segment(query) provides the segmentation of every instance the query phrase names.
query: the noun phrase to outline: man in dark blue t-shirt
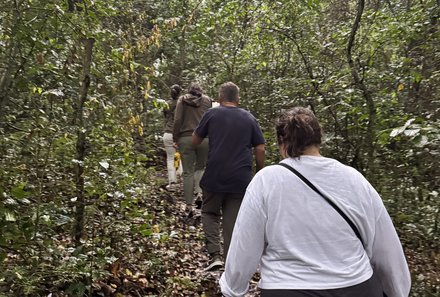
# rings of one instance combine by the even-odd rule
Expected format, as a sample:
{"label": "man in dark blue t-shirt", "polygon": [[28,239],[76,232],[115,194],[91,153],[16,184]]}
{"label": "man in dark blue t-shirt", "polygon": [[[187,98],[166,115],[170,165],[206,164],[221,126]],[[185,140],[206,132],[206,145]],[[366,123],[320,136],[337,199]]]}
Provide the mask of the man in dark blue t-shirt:
{"label": "man in dark blue t-shirt", "polygon": [[220,86],[219,95],[220,106],[207,110],[193,134],[193,144],[198,145],[204,138],[209,137],[209,148],[208,159],[204,174],[200,183],[203,190],[202,219],[203,227],[206,239],[206,246],[210,257],[210,261],[204,271],[213,270],[222,266],[222,259],[220,255],[220,219],[223,215],[223,220],[224,260],[226,258],[236,218],[247,187],[252,178],[253,153],[256,160],[256,172],[264,167],[265,153],[265,141],[261,130],[254,116],[249,112],[238,107],[239,99],[239,88],[233,82],[228,82]]}

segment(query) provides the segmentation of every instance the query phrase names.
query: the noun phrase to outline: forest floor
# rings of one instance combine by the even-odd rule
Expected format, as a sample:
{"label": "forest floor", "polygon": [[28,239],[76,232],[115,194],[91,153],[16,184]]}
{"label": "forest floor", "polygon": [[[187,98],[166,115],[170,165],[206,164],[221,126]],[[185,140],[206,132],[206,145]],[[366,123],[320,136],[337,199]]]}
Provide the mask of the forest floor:
{"label": "forest floor", "polygon": [[[138,238],[135,232],[126,233],[127,247],[127,252],[122,252],[120,257],[108,268],[111,276],[95,284],[95,291],[93,295],[100,296],[128,297],[151,296],[198,296],[203,297],[222,296],[219,290],[218,281],[223,271],[204,272],[203,270],[208,261],[208,255],[204,246],[204,237],[201,224],[201,215],[200,210],[195,210],[195,216],[188,217],[184,209],[185,205],[181,185],[174,191],[167,191],[163,183],[151,189],[151,194],[146,201],[141,202],[140,207],[145,207],[152,215],[151,225],[153,232],[150,236],[150,240],[146,241]],[[260,296],[256,285],[257,281],[253,279],[248,296]]]}
{"label": "forest floor", "polygon": [[[222,271],[208,272],[202,271],[208,261],[207,253],[204,244],[200,210],[196,210],[196,214],[189,219],[184,210],[184,203],[181,185],[177,190],[172,192],[165,189],[165,173],[158,173],[156,181],[152,182],[149,196],[139,202],[138,207],[147,209],[151,216],[150,223],[151,229],[150,233],[140,238],[138,233],[130,230],[126,233],[125,244],[126,250],[122,249],[120,258],[113,263],[109,269],[111,276],[95,285],[95,296],[131,297],[148,296],[198,296],[202,297],[221,296],[218,284]],[[439,282],[437,274],[439,260],[437,252],[434,257],[407,247],[405,250],[413,276],[413,292],[411,296],[436,296],[424,293],[428,286],[436,293]],[[248,297],[260,296],[257,287],[258,276],[252,280]]]}
{"label": "forest floor", "polygon": [[[0,297],[25,296],[61,297],[72,296],[107,297],[169,297],[191,296],[208,297],[221,296],[218,284],[222,271],[204,272],[208,259],[204,244],[200,210],[196,210],[196,214],[189,218],[184,210],[184,203],[181,185],[174,192],[166,191],[166,175],[160,171],[151,173],[146,182],[129,192],[131,196],[122,198],[115,194],[103,200],[97,199],[88,206],[87,236],[83,246],[75,247],[66,230],[60,229],[52,238],[50,249],[41,244],[37,251],[34,245],[28,250],[44,260],[30,266],[24,257],[21,261],[18,253],[9,252],[5,263],[7,277],[0,277]],[[419,236],[415,237],[404,230],[399,230],[412,276],[413,283],[411,297],[438,297],[440,290],[440,254],[434,243],[431,248]],[[257,286],[258,276],[252,279],[248,297],[260,296]]]}

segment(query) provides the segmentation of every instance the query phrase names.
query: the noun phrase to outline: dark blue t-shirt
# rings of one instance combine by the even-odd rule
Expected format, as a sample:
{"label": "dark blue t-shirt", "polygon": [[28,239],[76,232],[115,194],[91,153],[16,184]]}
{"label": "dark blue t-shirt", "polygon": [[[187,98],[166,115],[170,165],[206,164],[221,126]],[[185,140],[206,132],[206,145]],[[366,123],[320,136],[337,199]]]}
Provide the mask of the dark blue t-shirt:
{"label": "dark blue t-shirt", "polygon": [[195,131],[198,136],[202,138],[209,137],[209,151],[207,165],[200,184],[203,189],[211,192],[234,193],[244,193],[252,177],[253,151],[253,147],[265,143],[262,132],[254,116],[249,112],[237,107],[231,107],[219,106],[208,110],[204,115]]}

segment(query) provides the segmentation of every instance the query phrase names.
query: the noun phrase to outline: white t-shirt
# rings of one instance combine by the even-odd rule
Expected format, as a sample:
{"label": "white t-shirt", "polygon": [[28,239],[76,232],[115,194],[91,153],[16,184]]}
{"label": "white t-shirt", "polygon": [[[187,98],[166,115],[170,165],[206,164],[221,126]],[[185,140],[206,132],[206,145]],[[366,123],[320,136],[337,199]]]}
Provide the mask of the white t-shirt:
{"label": "white t-shirt", "polygon": [[331,289],[348,287],[364,282],[373,275],[371,264],[382,281],[385,293],[390,297],[407,297],[410,289],[410,275],[401,245],[391,220],[378,194],[363,176],[356,170],[330,158],[310,156],[302,156],[298,159],[289,158],[282,161],[297,170],[316,186],[322,193],[328,197],[355,223],[366,246],[364,248],[347,222],[319,195],[286,168],[276,165],[266,167],[257,173],[248,187],[236,221],[225,269],[220,281],[222,292],[227,297],[244,296],[248,289],[249,281],[259,265],[261,277],[259,287],[266,289]]}

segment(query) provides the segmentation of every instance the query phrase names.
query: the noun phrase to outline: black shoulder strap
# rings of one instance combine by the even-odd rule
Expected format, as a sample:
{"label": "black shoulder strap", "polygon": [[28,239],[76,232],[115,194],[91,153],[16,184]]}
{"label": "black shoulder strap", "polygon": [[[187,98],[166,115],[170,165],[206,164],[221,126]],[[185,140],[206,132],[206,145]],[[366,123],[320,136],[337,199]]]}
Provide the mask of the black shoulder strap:
{"label": "black shoulder strap", "polygon": [[342,210],[331,200],[323,194],[306,178],[300,173],[292,167],[284,163],[279,163],[278,165],[285,167],[296,175],[306,184],[312,189],[325,199],[345,220],[350,226],[356,235],[364,246],[363,241],[360,235],[360,233],[354,224]]}

